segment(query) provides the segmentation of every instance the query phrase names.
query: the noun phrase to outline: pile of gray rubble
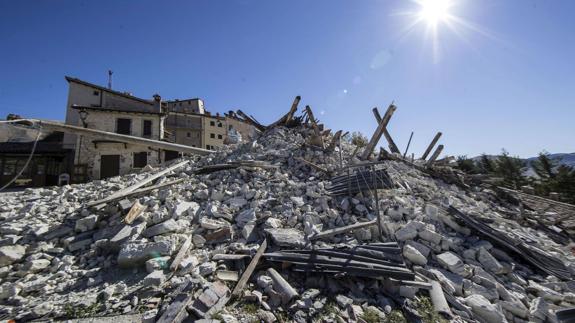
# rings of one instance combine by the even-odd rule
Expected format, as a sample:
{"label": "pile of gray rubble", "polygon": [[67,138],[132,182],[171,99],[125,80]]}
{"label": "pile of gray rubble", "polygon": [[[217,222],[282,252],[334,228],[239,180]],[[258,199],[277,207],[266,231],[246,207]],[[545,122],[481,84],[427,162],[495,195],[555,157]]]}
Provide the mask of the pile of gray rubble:
{"label": "pile of gray rubble", "polygon": [[[163,170],[148,168],[139,173],[81,184],[0,194],[0,319],[31,320],[52,320],[120,315],[118,321],[174,322],[200,320],[230,322],[403,322],[412,321],[555,322],[555,311],[575,307],[574,258],[568,245],[557,244],[544,233],[521,225],[509,215],[519,209],[501,200],[491,189],[450,184],[426,172],[425,163],[394,158],[359,160],[361,150],[343,138],[333,147],[330,143],[334,136],[307,118],[281,122],[265,129],[256,141],[223,147],[209,156],[179,159],[149,187],[126,190]],[[552,269],[545,270],[485,230],[491,230],[540,257],[552,259]],[[349,181],[337,195],[331,191],[333,178],[371,173],[379,178]],[[473,218],[479,225],[462,221],[462,215]],[[318,132],[325,143],[318,144]]]}

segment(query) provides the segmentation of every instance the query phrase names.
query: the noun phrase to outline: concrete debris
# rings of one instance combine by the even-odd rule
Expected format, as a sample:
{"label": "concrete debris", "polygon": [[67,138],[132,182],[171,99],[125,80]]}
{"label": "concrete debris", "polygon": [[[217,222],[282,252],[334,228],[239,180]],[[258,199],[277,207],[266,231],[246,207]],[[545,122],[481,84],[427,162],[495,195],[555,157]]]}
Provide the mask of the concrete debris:
{"label": "concrete debris", "polygon": [[242,117],[263,131],[255,141],[225,146],[209,155],[184,157],[172,166],[87,183],[0,193],[0,319],[22,321],[73,319],[83,316],[127,318],[130,314],[145,322],[220,321],[228,322],[277,321],[306,322],[356,322],[393,319],[399,314],[409,321],[421,320],[415,305],[430,295],[435,310],[456,322],[467,321],[496,322],[554,321],[554,312],[575,306],[574,255],[562,238],[540,226],[526,225],[507,214],[529,213],[501,201],[490,188],[465,186],[448,174],[441,161],[409,160],[396,153],[379,154],[374,150],[381,135],[393,143],[386,125],[396,107],[391,105],[367,147],[359,149],[341,132],[325,128],[308,108],[305,116],[296,116],[297,98],[289,112],[271,126],[263,126],[249,116]]}

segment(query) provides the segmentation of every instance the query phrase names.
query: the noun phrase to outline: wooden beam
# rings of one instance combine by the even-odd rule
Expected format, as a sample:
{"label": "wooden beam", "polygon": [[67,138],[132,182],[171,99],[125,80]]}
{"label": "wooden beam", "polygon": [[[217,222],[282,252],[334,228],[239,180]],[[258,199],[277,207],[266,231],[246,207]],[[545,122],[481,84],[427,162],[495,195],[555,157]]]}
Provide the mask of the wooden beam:
{"label": "wooden beam", "polygon": [[305,110],[312,125],[316,125],[317,123],[317,122],[312,111],[310,106],[308,105],[306,105]]}
{"label": "wooden beam", "polygon": [[295,159],[300,161],[304,163],[317,170],[321,171],[325,173],[328,173],[328,170],[316,164],[306,160],[304,158],[300,157],[295,157]]}
{"label": "wooden beam", "polygon": [[141,205],[137,199],[133,204],[128,213],[124,219],[125,224],[131,224],[147,207],[147,205]]}
{"label": "wooden beam", "polygon": [[384,132],[387,125],[391,117],[397,108],[395,105],[391,104],[385,114],[375,131],[369,143],[364,149],[361,159],[365,160],[369,158],[376,146]]}
{"label": "wooden beam", "polygon": [[179,266],[181,262],[184,258],[192,243],[192,239],[190,235],[188,237],[182,245],[176,256],[172,262],[170,266],[170,270],[175,271]]}
{"label": "wooden beam", "polygon": [[442,135],[441,131],[440,133],[439,131],[435,136],[430,144],[425,151],[422,157],[420,158],[423,160],[425,160],[431,151],[438,141]]}
{"label": "wooden beam", "polygon": [[[383,129],[383,134],[386,139],[388,142],[388,146],[391,152],[400,154],[400,152],[397,146],[386,128]],[[375,117],[378,123],[379,124],[382,120],[382,119],[377,108],[378,107],[374,107],[372,111],[373,111]]]}
{"label": "wooden beam", "polygon": [[297,107],[301,99],[301,97],[297,95],[293,102],[289,112],[286,116],[285,124],[288,124],[291,120],[293,117],[293,116],[297,110]]}
{"label": "wooden beam", "polygon": [[442,151],[444,147],[443,145],[439,145],[430,158],[426,165],[429,167],[429,166],[433,166],[432,165],[438,157]]}
{"label": "wooden beam", "polygon": [[405,153],[404,151],[403,157],[405,158],[409,148],[414,132],[412,131],[407,145],[406,148]]}
{"label": "wooden beam", "polygon": [[172,143],[144,138],[120,134],[99,130],[69,125],[50,121],[32,120],[33,123],[38,125],[43,129],[62,132],[79,135],[96,138],[103,140],[110,140],[114,141],[159,149],[172,150],[184,153],[204,155],[212,153],[210,150]]}
{"label": "wooden beam", "polygon": [[250,278],[261,257],[265,251],[267,247],[267,239],[264,240],[258,249],[255,255],[242,275],[231,294],[231,298],[239,298],[242,291],[245,286]]}
{"label": "wooden beam", "polygon": [[309,240],[315,240],[333,236],[339,234],[345,233],[357,229],[366,227],[377,224],[377,220],[373,220],[371,221],[358,223],[342,227],[331,229],[325,230],[315,235],[309,237]]}
{"label": "wooden beam", "polygon": [[133,192],[137,189],[148,184],[157,179],[169,173],[174,170],[183,166],[189,163],[189,160],[186,160],[169,167],[164,170],[159,172],[140,181],[135,184],[123,189],[116,192],[106,198],[99,200],[87,203],[85,207],[93,207],[98,206],[131,194]]}
{"label": "wooden beam", "polygon": [[328,151],[332,151],[336,148],[335,147],[339,142],[341,138],[342,134],[342,130],[338,130],[334,135],[330,143],[326,149]]}

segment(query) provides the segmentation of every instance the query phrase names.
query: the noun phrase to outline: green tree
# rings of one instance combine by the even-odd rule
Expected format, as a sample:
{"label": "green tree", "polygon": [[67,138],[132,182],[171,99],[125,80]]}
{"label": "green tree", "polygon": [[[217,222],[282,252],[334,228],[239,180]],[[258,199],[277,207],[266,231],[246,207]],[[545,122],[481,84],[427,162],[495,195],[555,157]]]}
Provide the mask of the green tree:
{"label": "green tree", "polygon": [[495,173],[496,167],[496,162],[488,156],[486,154],[482,154],[479,160],[477,167],[479,172],[483,174],[490,174]]}
{"label": "green tree", "polygon": [[458,156],[456,161],[457,163],[457,168],[467,173],[472,174],[473,174],[478,172],[477,167],[475,163],[472,159],[468,159],[466,155],[460,155],[462,156]]}
{"label": "green tree", "polygon": [[351,143],[359,147],[360,148],[365,147],[368,143],[368,139],[362,133],[358,132],[353,132],[351,136]]}
{"label": "green tree", "polygon": [[549,185],[551,191],[560,193],[562,197],[566,200],[566,202],[575,204],[575,170],[573,167],[565,165],[561,165],[557,167],[554,178],[550,181]]}
{"label": "green tree", "polygon": [[517,157],[511,157],[507,151],[503,149],[502,154],[497,157],[496,162],[496,173],[498,177],[502,178],[502,185],[514,189],[519,189],[523,185],[527,183],[526,179],[522,173],[525,164],[522,160]]}
{"label": "green tree", "polygon": [[540,177],[542,181],[547,181],[554,178],[555,174],[554,169],[558,165],[557,161],[550,158],[548,153],[545,152],[541,152],[538,157],[533,163],[532,165],[536,174]]}

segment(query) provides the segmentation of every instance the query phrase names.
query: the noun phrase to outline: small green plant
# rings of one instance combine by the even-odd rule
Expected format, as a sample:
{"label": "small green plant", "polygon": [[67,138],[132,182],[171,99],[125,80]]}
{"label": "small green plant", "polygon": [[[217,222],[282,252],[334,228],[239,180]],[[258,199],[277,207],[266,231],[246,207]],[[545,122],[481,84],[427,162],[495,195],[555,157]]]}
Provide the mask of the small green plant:
{"label": "small green plant", "polygon": [[390,314],[387,315],[385,320],[383,321],[386,323],[407,323],[407,321],[400,310],[392,310]]}
{"label": "small green plant", "polygon": [[422,297],[417,300],[415,305],[418,312],[422,318],[423,323],[437,323],[435,322],[443,323],[447,323],[448,321],[434,310],[433,305],[429,297]]}
{"label": "small green plant", "polygon": [[66,318],[85,318],[94,316],[97,314],[99,307],[100,303],[94,303],[90,305],[81,305],[65,304],[64,310]]}
{"label": "small green plant", "polygon": [[216,320],[223,321],[223,318],[220,312],[218,312],[214,313],[211,317],[211,319]]}
{"label": "small green plant", "polygon": [[244,313],[253,315],[257,314],[259,307],[257,304],[253,303],[242,303],[241,307]]}
{"label": "small green plant", "polygon": [[375,311],[371,309],[366,309],[368,310],[365,310],[362,316],[361,316],[364,321],[368,323],[378,323],[380,322],[380,318],[379,314]]}

